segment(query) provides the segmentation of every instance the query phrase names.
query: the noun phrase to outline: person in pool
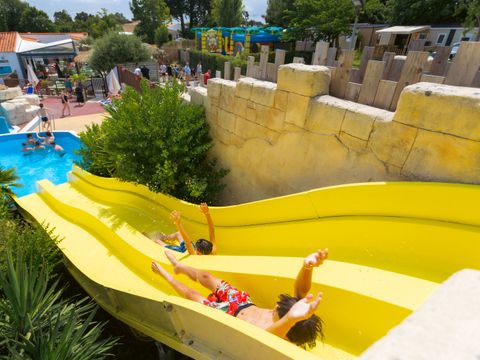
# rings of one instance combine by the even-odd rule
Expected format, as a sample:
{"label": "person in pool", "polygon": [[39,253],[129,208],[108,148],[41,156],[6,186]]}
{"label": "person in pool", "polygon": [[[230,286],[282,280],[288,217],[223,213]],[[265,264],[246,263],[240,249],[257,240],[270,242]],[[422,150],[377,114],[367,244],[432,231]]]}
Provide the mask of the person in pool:
{"label": "person in pool", "polygon": [[56,152],[60,153],[60,155],[62,158],[65,154],[63,147],[56,143],[54,135],[49,131],[45,132],[45,137],[43,137],[38,134],[37,135],[38,138],[42,140],[44,145],[49,146],[51,146]]}
{"label": "person in pool", "polygon": [[283,294],[279,295],[279,300],[273,309],[267,309],[256,306],[251,299],[249,293],[239,290],[226,281],[215,277],[210,273],[185,265],[178,261],[172,253],[165,251],[167,257],[173,266],[174,273],[187,275],[191,280],[200,284],[212,292],[207,298],[176,279],[160,265],[153,260],[151,266],[153,272],[163,277],[174,289],[179,295],[185,298],[219,310],[248,322],[295,344],[304,348],[314,348],[317,338],[323,338],[323,322],[318,316],[314,314],[322,299],[322,293],[318,293],[316,297],[309,293],[311,287],[312,275],[314,268],[320,266],[328,256],[328,248],[308,255],[304,260],[294,284],[294,296]]}
{"label": "person in pool", "polygon": [[29,141],[22,143],[22,152],[29,152],[31,151],[45,149],[45,146],[41,145],[39,141],[34,140],[33,143],[29,142]]}
{"label": "person in pool", "polygon": [[35,146],[35,144],[39,141],[33,137],[33,134],[27,134],[27,144],[34,146]]}
{"label": "person in pool", "polygon": [[[207,220],[209,231],[209,240],[203,239],[196,240],[195,246],[191,241],[181,222],[181,213],[175,210],[171,213],[170,217],[172,221],[176,226],[178,231],[174,233],[166,235],[167,234],[158,234],[154,240],[157,244],[179,252],[187,252],[191,255],[216,255],[217,249],[214,226],[207,203],[200,203],[200,210],[205,216]],[[179,246],[171,245],[167,243],[174,241],[179,240]]]}

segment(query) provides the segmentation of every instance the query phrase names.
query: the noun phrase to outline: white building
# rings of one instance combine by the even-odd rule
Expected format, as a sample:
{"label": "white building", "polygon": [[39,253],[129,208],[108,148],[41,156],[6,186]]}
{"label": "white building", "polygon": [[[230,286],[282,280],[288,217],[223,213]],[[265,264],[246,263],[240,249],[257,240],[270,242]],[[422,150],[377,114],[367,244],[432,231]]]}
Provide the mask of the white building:
{"label": "white building", "polygon": [[0,32],[0,77],[4,77],[15,71],[20,80],[25,79],[27,64],[31,64],[35,70],[37,66],[44,65],[48,65],[47,61],[59,61],[61,60],[72,61],[77,53],[76,42],[86,37],[87,33],[29,33],[7,32]]}

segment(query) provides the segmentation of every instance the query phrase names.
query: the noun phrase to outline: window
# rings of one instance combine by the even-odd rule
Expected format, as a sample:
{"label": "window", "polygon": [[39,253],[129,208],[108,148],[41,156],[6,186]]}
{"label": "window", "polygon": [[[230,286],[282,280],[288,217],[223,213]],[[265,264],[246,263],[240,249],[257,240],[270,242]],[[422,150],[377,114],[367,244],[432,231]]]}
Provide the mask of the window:
{"label": "window", "polygon": [[437,40],[437,42],[436,43],[441,45],[442,43],[443,45],[446,35],[447,34],[441,33],[443,34],[439,34]]}
{"label": "window", "polygon": [[419,39],[426,39],[426,35],[427,37],[426,33],[420,33],[419,35]]}

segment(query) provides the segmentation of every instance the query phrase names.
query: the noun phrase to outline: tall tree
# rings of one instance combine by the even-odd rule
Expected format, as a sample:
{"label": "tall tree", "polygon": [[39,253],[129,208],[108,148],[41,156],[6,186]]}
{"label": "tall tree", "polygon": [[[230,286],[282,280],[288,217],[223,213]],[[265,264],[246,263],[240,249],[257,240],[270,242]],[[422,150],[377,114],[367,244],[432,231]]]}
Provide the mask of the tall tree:
{"label": "tall tree", "polygon": [[477,32],[476,36],[475,41],[480,41],[480,0],[462,0],[458,5],[456,14],[464,13],[465,15],[463,23],[464,27],[470,30],[477,27]]}
{"label": "tall tree", "polygon": [[130,20],[125,17],[123,13],[116,12],[112,14],[115,19],[121,24],[125,24],[130,22]]}
{"label": "tall tree", "polygon": [[32,6],[28,6],[22,13],[19,23],[15,29],[22,32],[52,32],[56,30],[54,24],[45,12],[36,8]]}
{"label": "tall tree", "polygon": [[106,9],[102,8],[96,15],[93,19],[89,19],[89,24],[90,28],[88,34],[94,38],[98,38],[102,36],[111,31],[121,31],[121,25],[117,19],[114,14],[108,13]]}
{"label": "tall tree", "polygon": [[168,17],[169,12],[168,8],[163,0],[132,0],[130,4],[130,8],[133,14],[135,20],[141,21],[135,29],[135,34],[141,37],[145,41],[151,44],[154,44],[154,35],[156,30],[160,25],[164,24]]}
{"label": "tall tree", "polygon": [[93,52],[90,61],[91,66],[96,70],[105,75],[109,71],[118,64],[125,63],[142,61],[148,59],[150,54],[139,38],[133,35],[125,35],[114,32],[109,32],[95,41],[93,47]]}
{"label": "tall tree", "polygon": [[218,26],[229,27],[233,27],[241,25],[243,22],[243,12],[244,8],[242,0],[212,0],[212,11],[215,21]]}
{"label": "tall tree", "polygon": [[0,0],[0,25],[2,25],[4,31],[14,31],[18,30],[18,28],[22,14],[28,6],[28,4],[20,0]]}
{"label": "tall tree", "polygon": [[55,12],[53,16],[55,25],[58,31],[63,32],[69,32],[73,30],[74,28],[74,23],[72,18],[65,9],[61,11],[59,11]]}
{"label": "tall tree", "polygon": [[359,20],[360,22],[364,22],[374,24],[383,24],[387,23],[389,14],[389,10],[387,4],[387,0],[366,0],[366,1],[360,13]]}
{"label": "tall tree", "polygon": [[211,0],[166,0],[166,3],[170,10],[170,13],[173,18],[179,20],[180,22],[183,35],[186,36],[187,34],[186,23],[186,19],[189,19],[189,28],[206,25],[208,22],[211,11]]}
{"label": "tall tree", "polygon": [[444,24],[450,24],[461,23],[463,19],[456,13],[456,5],[457,1],[447,0],[388,0],[387,4],[390,14],[389,19],[389,23],[393,25],[421,25]]}
{"label": "tall tree", "polygon": [[294,0],[268,0],[266,12],[265,16],[265,20],[269,25],[273,26],[288,27],[288,12],[294,10]]}
{"label": "tall tree", "polygon": [[355,10],[351,0],[295,0],[295,7],[293,11],[289,12],[290,19],[289,26],[290,30],[287,34],[287,39],[291,40],[298,39],[311,39],[315,41],[322,40],[331,42],[337,41],[339,36],[343,34],[350,34],[352,30],[351,23],[353,22]]}

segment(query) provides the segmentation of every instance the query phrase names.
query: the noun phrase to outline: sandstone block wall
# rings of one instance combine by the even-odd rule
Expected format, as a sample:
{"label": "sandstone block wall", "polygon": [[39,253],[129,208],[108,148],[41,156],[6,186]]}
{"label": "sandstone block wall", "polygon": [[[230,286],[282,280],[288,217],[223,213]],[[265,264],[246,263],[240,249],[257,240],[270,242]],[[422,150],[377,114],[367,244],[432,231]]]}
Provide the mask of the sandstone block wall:
{"label": "sandstone block wall", "polygon": [[407,180],[456,182],[461,183],[480,183],[480,94],[477,89],[425,83],[420,83],[404,88],[396,113],[328,96],[330,73],[327,67],[296,64],[280,66],[277,84],[243,77],[238,83],[220,79],[209,80],[207,93],[203,88],[194,89],[191,94],[192,102],[205,106],[215,145],[211,152],[230,172],[226,179],[227,186],[223,196],[223,203],[230,204],[283,195],[319,187],[357,182]]}

